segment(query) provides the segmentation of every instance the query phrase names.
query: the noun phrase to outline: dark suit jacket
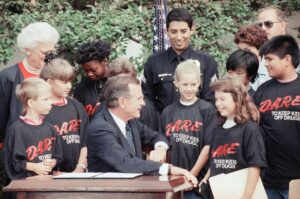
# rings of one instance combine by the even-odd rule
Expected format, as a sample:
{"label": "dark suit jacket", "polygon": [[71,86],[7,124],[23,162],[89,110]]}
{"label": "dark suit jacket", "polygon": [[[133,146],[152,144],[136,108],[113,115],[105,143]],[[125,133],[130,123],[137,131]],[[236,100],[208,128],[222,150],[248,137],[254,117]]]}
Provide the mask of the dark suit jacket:
{"label": "dark suit jacket", "polygon": [[163,141],[167,143],[166,139],[163,136],[156,132],[151,130],[136,119],[129,120],[128,122],[131,128],[135,145],[136,155],[131,149],[125,137],[113,119],[106,106],[105,106],[102,111],[97,114],[91,121],[87,128],[86,137],[87,135],[87,142],[88,154],[87,158],[88,162],[88,172],[139,172],[148,175],[158,174],[161,163],[142,159],[142,144],[148,144],[153,145],[159,141]]}

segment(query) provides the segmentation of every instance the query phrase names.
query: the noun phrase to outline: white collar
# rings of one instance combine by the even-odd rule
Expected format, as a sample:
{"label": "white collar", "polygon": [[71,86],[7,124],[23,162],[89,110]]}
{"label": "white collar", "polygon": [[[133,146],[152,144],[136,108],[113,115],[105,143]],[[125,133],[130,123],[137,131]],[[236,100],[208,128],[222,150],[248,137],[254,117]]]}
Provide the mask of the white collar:
{"label": "white collar", "polygon": [[187,102],[180,100],[180,103],[185,106],[189,106],[195,103],[197,100],[191,102]]}
{"label": "white collar", "polygon": [[110,111],[109,112],[119,128],[125,137],[126,137],[126,123],[125,121],[121,119]]}
{"label": "white collar", "polygon": [[227,119],[223,125],[223,128],[228,129],[236,125],[235,121],[231,119]]}

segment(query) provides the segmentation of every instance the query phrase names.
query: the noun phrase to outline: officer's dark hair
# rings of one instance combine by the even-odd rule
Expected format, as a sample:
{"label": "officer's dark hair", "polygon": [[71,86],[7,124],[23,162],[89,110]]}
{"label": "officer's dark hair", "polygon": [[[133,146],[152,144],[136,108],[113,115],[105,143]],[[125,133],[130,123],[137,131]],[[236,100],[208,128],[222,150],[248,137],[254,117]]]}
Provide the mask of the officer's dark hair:
{"label": "officer's dark hair", "polygon": [[295,68],[298,66],[299,62],[300,55],[299,54],[299,47],[296,41],[292,36],[288,35],[280,35],[282,36],[278,36],[274,37],[265,43],[261,48],[259,52],[260,56],[263,56],[267,54],[273,54],[277,56],[281,59],[283,59],[286,55],[290,55],[292,59],[292,63]]}
{"label": "officer's dark hair", "polygon": [[183,21],[187,23],[190,29],[192,28],[193,24],[193,18],[191,13],[187,10],[183,8],[176,8],[169,12],[169,13],[167,17],[166,22],[167,29],[169,28],[169,24],[173,21]]}
{"label": "officer's dark hair", "polygon": [[114,76],[109,78],[105,85],[105,86],[103,89],[101,94],[106,102],[108,108],[115,108],[119,106],[118,101],[119,98],[122,97],[130,97],[129,94],[129,84],[133,84],[140,85],[140,81],[135,77],[131,76]]}
{"label": "officer's dark hair", "polygon": [[253,53],[249,51],[238,49],[231,54],[227,60],[226,65],[226,70],[228,71],[230,70],[235,71],[240,68],[246,69],[245,70],[246,72],[248,77],[252,83],[254,82],[257,75],[257,73],[259,65],[259,61],[256,55]]}
{"label": "officer's dark hair", "polygon": [[95,60],[96,60],[100,62],[104,61],[106,58],[108,61],[109,56],[111,52],[111,47],[110,43],[100,40],[94,40],[96,41],[92,41],[85,43],[78,47],[78,48],[75,53],[75,62],[79,64],[83,64],[90,61]]}

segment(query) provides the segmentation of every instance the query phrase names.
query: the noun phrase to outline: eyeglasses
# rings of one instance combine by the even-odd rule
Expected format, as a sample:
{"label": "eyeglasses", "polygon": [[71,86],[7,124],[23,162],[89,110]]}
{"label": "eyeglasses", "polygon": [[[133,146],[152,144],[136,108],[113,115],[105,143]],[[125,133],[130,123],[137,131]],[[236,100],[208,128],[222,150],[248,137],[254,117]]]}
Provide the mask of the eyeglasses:
{"label": "eyeglasses", "polygon": [[268,21],[264,21],[262,22],[258,22],[256,25],[261,28],[264,26],[268,29],[272,28],[275,22],[276,23],[282,23],[280,22],[276,22]]}

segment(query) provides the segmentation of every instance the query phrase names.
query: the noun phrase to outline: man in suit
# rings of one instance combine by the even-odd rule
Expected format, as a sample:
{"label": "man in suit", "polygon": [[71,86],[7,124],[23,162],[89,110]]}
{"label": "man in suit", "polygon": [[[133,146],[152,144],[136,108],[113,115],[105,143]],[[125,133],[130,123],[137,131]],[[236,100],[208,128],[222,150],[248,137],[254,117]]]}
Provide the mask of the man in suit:
{"label": "man in suit", "polygon": [[[189,171],[173,166],[169,164],[163,163],[166,157],[166,152],[168,148],[167,142],[163,136],[158,133],[151,130],[136,119],[140,117],[140,110],[144,105],[143,96],[139,80],[137,78],[128,76],[114,76],[108,80],[103,92],[103,96],[106,103],[106,107],[94,117],[87,128],[88,168],[89,172],[139,172],[148,175],[166,175],[170,174],[179,175],[184,175],[196,186],[197,180]],[[149,144],[154,145],[154,150],[150,152],[150,160],[142,160],[142,145]]]}

